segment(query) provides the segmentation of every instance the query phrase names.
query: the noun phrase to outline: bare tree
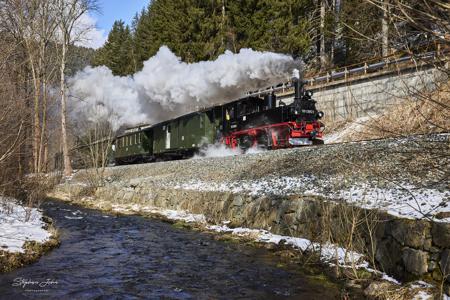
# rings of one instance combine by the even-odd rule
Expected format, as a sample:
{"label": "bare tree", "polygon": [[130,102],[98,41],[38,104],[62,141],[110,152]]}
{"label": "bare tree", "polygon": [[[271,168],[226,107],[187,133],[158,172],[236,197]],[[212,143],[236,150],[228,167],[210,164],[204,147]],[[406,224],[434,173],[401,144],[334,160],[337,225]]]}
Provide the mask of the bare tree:
{"label": "bare tree", "polygon": [[48,71],[51,62],[48,55],[49,46],[54,37],[56,28],[56,24],[53,12],[54,12],[53,1],[48,1],[36,0],[32,1],[10,0],[2,0],[0,4],[1,27],[3,31],[8,33],[18,45],[22,47],[26,55],[26,61],[28,65],[32,79],[33,95],[33,170],[38,173],[42,171],[42,165],[45,165],[45,158],[43,154],[46,134],[48,83],[54,74]]}
{"label": "bare tree", "polygon": [[82,39],[85,32],[88,28],[84,28],[80,30],[76,27],[81,17],[88,12],[98,8],[96,0],[56,0],[57,6],[57,20],[60,37],[60,86],[61,108],[61,132],[63,149],[64,173],[68,177],[72,172],[72,168],[70,158],[67,131],[67,104],[65,76],[67,60],[67,54],[69,47],[75,43],[78,40]]}
{"label": "bare tree", "polygon": [[90,123],[90,127],[85,136],[81,139],[86,153],[85,160],[86,165],[91,168],[90,170],[91,174],[90,179],[91,186],[95,188],[104,184],[104,176],[105,170],[110,160],[113,149],[114,130],[112,128],[110,120],[106,119],[101,119]]}
{"label": "bare tree", "polygon": [[13,196],[17,195],[23,175],[22,169],[28,152],[29,147],[25,147],[27,140],[27,133],[31,128],[32,124],[28,121],[32,113],[27,104],[27,100],[32,100],[33,96],[25,89],[18,88],[18,83],[23,78],[25,62],[22,66],[15,64],[17,60],[22,61],[25,55],[20,45],[11,36],[0,30],[0,195],[8,195]]}

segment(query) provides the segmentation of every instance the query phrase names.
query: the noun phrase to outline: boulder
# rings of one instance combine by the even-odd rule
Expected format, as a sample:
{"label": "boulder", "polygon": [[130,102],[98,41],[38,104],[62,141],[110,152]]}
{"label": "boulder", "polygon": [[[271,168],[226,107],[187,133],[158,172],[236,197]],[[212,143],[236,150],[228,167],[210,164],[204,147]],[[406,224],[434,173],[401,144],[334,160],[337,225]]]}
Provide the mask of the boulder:
{"label": "boulder", "polygon": [[450,248],[450,224],[448,223],[435,222],[433,225],[432,232],[433,240],[434,244],[443,248]]}
{"label": "boulder", "polygon": [[409,273],[420,276],[428,272],[428,262],[429,256],[427,252],[422,251],[409,248],[405,248],[403,251],[402,258],[405,268]]}
{"label": "boulder", "polygon": [[375,256],[376,260],[380,265],[383,271],[389,274],[393,274],[401,276],[397,265],[401,262],[402,252],[401,246],[399,244],[394,238],[388,238],[381,241],[377,244],[376,254]]}
{"label": "boulder", "polygon": [[431,224],[426,221],[399,219],[393,221],[390,228],[392,236],[403,246],[411,247],[418,249],[430,249],[432,244],[431,235]]}

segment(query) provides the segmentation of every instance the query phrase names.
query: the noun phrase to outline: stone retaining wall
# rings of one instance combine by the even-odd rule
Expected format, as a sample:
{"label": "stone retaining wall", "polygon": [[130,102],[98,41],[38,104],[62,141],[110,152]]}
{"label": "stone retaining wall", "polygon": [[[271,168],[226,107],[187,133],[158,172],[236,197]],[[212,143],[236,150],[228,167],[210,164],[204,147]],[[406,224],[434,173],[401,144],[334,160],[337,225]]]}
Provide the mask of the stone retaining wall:
{"label": "stone retaining wall", "polygon": [[[425,89],[430,90],[434,90],[437,83],[447,78],[445,74],[432,66],[425,66],[386,72],[382,71],[374,74],[368,74],[346,80],[335,81],[317,86],[307,88],[314,93],[314,98],[318,103],[318,108],[323,111],[329,120],[336,121],[367,116],[371,114],[376,114],[393,105],[397,104],[401,100],[413,98],[411,95]],[[293,95],[280,98],[287,103],[293,100]]]}

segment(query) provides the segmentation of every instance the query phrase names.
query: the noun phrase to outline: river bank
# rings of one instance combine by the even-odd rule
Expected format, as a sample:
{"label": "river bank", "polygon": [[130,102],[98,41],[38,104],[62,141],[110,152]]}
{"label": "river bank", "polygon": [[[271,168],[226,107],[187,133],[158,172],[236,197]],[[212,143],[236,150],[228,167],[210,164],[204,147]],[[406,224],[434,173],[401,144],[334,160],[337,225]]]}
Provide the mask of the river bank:
{"label": "river bank", "polygon": [[32,263],[36,261],[43,255],[59,245],[58,234],[51,219],[44,216],[40,210],[22,206],[16,200],[0,197],[0,273],[9,272],[15,269]]}

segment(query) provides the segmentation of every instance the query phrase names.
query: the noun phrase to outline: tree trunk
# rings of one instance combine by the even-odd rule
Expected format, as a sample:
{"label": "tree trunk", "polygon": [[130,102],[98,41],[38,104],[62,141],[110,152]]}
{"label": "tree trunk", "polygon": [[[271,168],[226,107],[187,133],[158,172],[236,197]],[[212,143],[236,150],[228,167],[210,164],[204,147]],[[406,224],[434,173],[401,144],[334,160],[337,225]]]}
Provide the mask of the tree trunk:
{"label": "tree trunk", "polygon": [[66,105],[65,82],[65,77],[66,55],[66,40],[64,39],[62,46],[61,60],[60,73],[60,84],[61,106],[61,125],[62,141],[63,149],[64,171],[64,175],[69,177],[72,173],[72,168],[70,160],[69,148],[68,146],[67,131],[66,116],[67,112]]}
{"label": "tree trunk", "polygon": [[332,58],[331,60],[334,64],[338,60],[342,60],[342,32],[341,15],[342,11],[341,9],[343,0],[335,0],[334,2],[335,24],[335,28],[334,32],[335,32],[333,41]]}
{"label": "tree trunk", "polygon": [[43,162],[44,159],[43,154],[47,136],[46,132],[47,128],[47,111],[46,113],[47,107],[47,86],[46,79],[44,76],[42,86],[42,95],[43,99],[42,108],[42,122],[40,140],[39,148],[38,167],[38,172],[42,171]]}
{"label": "tree trunk", "polygon": [[389,19],[388,21],[389,15],[389,5],[388,0],[383,0],[382,3],[383,14],[382,21],[382,56],[385,57],[389,55]]}
{"label": "tree trunk", "polygon": [[29,63],[31,71],[33,84],[33,101],[34,105],[33,112],[33,141],[32,145],[33,151],[33,172],[39,173],[38,165],[39,155],[39,148],[41,131],[40,124],[40,115],[39,111],[40,107],[40,84],[38,72],[39,72],[36,67],[31,48],[27,40],[25,40],[26,47],[27,47]]}
{"label": "tree trunk", "polygon": [[325,26],[326,0],[321,0],[320,9],[320,59],[321,67],[323,70],[326,66],[326,62],[325,41]]}

